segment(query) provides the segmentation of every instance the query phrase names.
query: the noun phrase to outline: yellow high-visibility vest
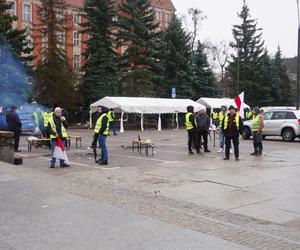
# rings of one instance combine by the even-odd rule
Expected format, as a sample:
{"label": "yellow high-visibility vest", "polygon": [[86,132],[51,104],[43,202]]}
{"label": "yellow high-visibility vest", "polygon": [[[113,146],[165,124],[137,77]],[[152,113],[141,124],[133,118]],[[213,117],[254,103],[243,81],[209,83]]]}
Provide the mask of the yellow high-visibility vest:
{"label": "yellow high-visibility vest", "polygon": [[192,114],[194,113],[189,112],[187,114],[186,112],[185,119],[185,123],[187,130],[190,130],[194,128],[193,124],[192,123],[191,121],[190,123],[190,116],[194,115]]}
{"label": "yellow high-visibility vest", "polygon": [[[106,117],[109,119],[107,114],[105,113],[101,115],[98,119],[96,123],[94,131],[95,133],[99,133],[100,130],[102,126],[103,118]],[[108,135],[109,133],[109,122],[108,120],[105,131],[104,130],[103,135]]]}
{"label": "yellow high-visibility vest", "polygon": [[260,126],[260,119],[261,115],[255,115],[257,116],[253,117],[252,122],[252,132],[257,132],[259,130]]}
{"label": "yellow high-visibility vest", "polygon": [[53,112],[49,113],[47,112],[43,112],[44,124],[45,129],[48,125],[48,122],[51,117],[53,116]]}
{"label": "yellow high-visibility vest", "polygon": [[107,113],[108,121],[110,122],[114,121],[114,120],[113,116],[112,111],[110,111]]}
{"label": "yellow high-visibility vest", "polygon": [[223,120],[228,113],[228,111],[225,112],[225,116],[222,111],[219,113],[219,122],[220,120],[219,126],[221,129],[222,125]]}
{"label": "yellow high-visibility vest", "polygon": [[35,120],[36,125],[39,125],[38,113],[37,112],[33,112],[34,122]]}
{"label": "yellow high-visibility vest", "polygon": [[[50,123],[51,128],[56,134],[57,132],[56,126],[53,118],[53,115],[49,118],[48,123]],[[68,137],[67,132],[64,126],[63,127],[63,123],[61,123],[61,130],[62,136],[63,138],[67,138]],[[50,139],[54,139],[57,137],[54,135],[50,134]]]}
{"label": "yellow high-visibility vest", "polygon": [[[228,125],[229,117],[227,114],[224,120],[224,130],[227,129]],[[238,113],[236,113],[235,120],[237,128],[239,129],[239,125],[240,117]]]}
{"label": "yellow high-visibility vest", "polygon": [[213,119],[215,120],[218,119],[218,113],[216,112],[212,112],[212,114],[211,114]]}

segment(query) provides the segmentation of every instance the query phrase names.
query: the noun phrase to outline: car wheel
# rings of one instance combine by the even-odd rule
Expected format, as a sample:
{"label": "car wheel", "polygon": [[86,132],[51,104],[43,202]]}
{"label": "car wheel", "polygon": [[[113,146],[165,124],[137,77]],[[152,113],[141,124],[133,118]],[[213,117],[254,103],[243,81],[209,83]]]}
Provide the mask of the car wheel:
{"label": "car wheel", "polygon": [[295,133],[293,129],[291,128],[285,128],[282,132],[282,137],[284,141],[289,142],[290,142],[294,141],[296,136],[295,137]]}
{"label": "car wheel", "polygon": [[243,132],[242,136],[244,140],[249,140],[251,136],[251,132],[249,128],[247,127],[245,127]]}

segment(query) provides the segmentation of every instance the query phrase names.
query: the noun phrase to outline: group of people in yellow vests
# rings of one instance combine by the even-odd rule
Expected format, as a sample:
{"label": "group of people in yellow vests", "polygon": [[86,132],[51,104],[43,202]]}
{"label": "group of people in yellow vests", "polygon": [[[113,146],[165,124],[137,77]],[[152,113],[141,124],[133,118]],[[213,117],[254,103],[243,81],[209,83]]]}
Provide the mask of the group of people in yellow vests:
{"label": "group of people in yellow vests", "polygon": [[[243,120],[235,107],[231,105],[227,110],[227,106],[222,106],[220,112],[213,111],[211,114],[212,125],[214,125],[219,131],[219,148],[218,152],[221,153],[224,151],[224,144],[225,146],[225,155],[224,160],[230,160],[230,155],[232,146],[233,144],[235,160],[239,162],[240,157],[239,150],[239,138],[243,131]],[[264,126],[264,120],[262,112],[258,107],[254,107],[252,111],[247,108],[245,115],[245,120],[252,120],[252,127],[253,143],[254,151],[250,155],[257,156],[261,156],[263,151],[262,137],[262,133]],[[185,116],[185,122],[188,134],[188,148],[189,154],[194,154],[192,150],[193,143],[198,153],[200,153],[201,143],[196,139],[199,132],[199,128],[196,121],[197,117],[192,106],[187,107],[187,112]],[[206,150],[203,152],[211,152]],[[209,128],[207,128],[207,129],[209,133]]]}
{"label": "group of people in yellow vests", "polygon": [[[52,156],[50,164],[50,168],[54,168],[56,163],[56,159],[53,155],[53,151],[55,147],[57,138],[61,139],[64,145],[66,145],[66,141],[68,137],[67,131],[68,125],[66,114],[62,108],[56,107],[53,112],[42,111],[39,107],[33,113],[33,119],[40,131],[44,138],[50,138],[50,146],[52,150]],[[109,134],[110,126],[116,136],[115,125],[114,123],[115,117],[113,109],[108,109],[102,106],[99,106],[96,111],[95,122],[93,123],[94,133],[93,147],[97,148],[97,140],[101,151],[101,158],[97,162],[101,165],[108,165],[108,153],[106,145],[106,138]],[[66,164],[64,160],[59,159],[60,163],[60,167],[69,167],[69,164]]]}
{"label": "group of people in yellow vests", "polygon": [[[222,105],[220,113],[211,112],[212,123],[218,128],[220,137],[220,148],[218,152],[223,153],[225,144],[225,155],[224,160],[230,160],[231,146],[233,144],[235,160],[239,161],[239,137],[243,130],[243,120],[233,105],[228,108]],[[68,125],[67,119],[62,108],[56,107],[53,112],[45,112],[37,108],[33,114],[33,118],[44,137],[49,138],[52,152],[56,144],[56,138],[60,138],[65,145],[68,137],[67,131]],[[198,111],[197,118],[193,106],[188,106],[185,118],[185,122],[188,135],[188,146],[189,154],[193,154],[192,145],[196,148],[198,154],[201,154],[201,148],[202,146],[201,137],[204,141],[204,152],[209,153],[207,138],[210,126],[210,117],[202,110]],[[110,127],[113,128],[114,135],[116,135],[114,123],[115,117],[113,110],[102,106],[98,106],[94,118],[93,124],[94,134],[92,146],[95,150],[98,141],[101,152],[101,158],[97,162],[101,165],[108,165],[108,151],[106,145],[106,139],[109,134]],[[262,133],[264,126],[264,120],[260,108],[256,107],[251,111],[246,111],[246,118],[252,120],[252,129],[254,152],[250,155],[261,156],[263,151],[262,138]],[[52,156],[50,168],[55,168],[56,159]],[[68,167],[70,166],[60,159],[60,167]]]}

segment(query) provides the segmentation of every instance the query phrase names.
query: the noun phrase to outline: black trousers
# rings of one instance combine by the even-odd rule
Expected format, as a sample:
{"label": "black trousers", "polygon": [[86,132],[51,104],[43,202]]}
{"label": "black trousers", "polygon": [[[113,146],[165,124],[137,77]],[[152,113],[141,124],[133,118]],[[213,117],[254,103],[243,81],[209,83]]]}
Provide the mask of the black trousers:
{"label": "black trousers", "polygon": [[196,148],[197,152],[200,149],[197,143],[197,130],[195,129],[190,129],[192,130],[188,130],[188,150],[191,151],[192,151],[192,145],[194,144]]}
{"label": "black trousers", "polygon": [[[207,150],[208,148],[208,131],[205,129],[199,129],[197,133],[197,146],[198,144],[200,149],[201,147],[201,142],[203,141],[204,150]],[[201,140],[202,139],[204,140]]]}
{"label": "black trousers", "polygon": [[253,132],[253,139],[254,153],[259,153],[261,154],[263,150],[262,138],[262,134],[261,133]]}
{"label": "black trousers", "polygon": [[21,132],[17,131],[18,132],[14,132],[14,150],[15,152],[18,151],[20,138]]}
{"label": "black trousers", "polygon": [[239,158],[239,136],[226,136],[225,139],[225,154],[226,158],[229,158],[230,154],[231,142],[232,141],[234,149],[234,152],[235,158]]}

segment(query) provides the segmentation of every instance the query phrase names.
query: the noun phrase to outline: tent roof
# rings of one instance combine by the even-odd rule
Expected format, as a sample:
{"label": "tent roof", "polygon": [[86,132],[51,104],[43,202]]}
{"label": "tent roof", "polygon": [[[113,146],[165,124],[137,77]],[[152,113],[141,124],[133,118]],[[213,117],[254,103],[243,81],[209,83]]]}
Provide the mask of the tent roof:
{"label": "tent roof", "polygon": [[189,99],[176,99],[154,98],[130,97],[105,97],[100,100],[90,105],[90,109],[93,111],[100,105],[109,108],[113,108],[119,112],[135,113],[152,114],[175,113],[185,113],[187,106],[193,106],[195,110],[206,109],[204,105],[200,104]]}
{"label": "tent roof", "polygon": [[[220,109],[222,105],[226,106],[227,108],[231,105],[234,105],[232,106],[236,107],[236,105],[234,101],[234,99],[224,98],[207,98],[203,97],[203,98],[198,99],[197,102],[203,105],[207,108],[216,109]],[[245,102],[244,108],[248,107],[249,109],[249,107]]]}

